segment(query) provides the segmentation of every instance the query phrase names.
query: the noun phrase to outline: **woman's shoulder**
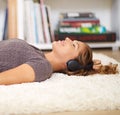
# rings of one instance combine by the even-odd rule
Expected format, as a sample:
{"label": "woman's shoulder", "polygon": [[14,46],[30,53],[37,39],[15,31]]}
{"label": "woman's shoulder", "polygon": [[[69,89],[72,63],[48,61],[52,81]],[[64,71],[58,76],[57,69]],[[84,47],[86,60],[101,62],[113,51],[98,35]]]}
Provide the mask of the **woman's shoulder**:
{"label": "woman's shoulder", "polygon": [[14,39],[10,39],[6,40],[6,42],[15,43],[28,43],[24,40],[15,38]]}
{"label": "woman's shoulder", "polygon": [[29,44],[24,40],[18,39],[10,39],[8,40],[4,40],[0,42],[0,49],[3,51],[9,51],[7,50],[12,51],[19,51],[17,50],[22,51],[26,51],[30,49],[31,48]]}
{"label": "woman's shoulder", "polygon": [[10,44],[21,43],[27,43],[25,40],[13,38],[11,39],[9,39],[0,41],[0,46],[2,44],[6,44],[6,45]]}

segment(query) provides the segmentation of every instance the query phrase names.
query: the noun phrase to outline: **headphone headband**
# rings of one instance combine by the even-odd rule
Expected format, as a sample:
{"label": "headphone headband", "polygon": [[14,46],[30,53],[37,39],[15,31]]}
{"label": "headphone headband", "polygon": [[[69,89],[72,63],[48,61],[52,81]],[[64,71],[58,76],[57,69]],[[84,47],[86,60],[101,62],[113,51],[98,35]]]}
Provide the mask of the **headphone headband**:
{"label": "headphone headband", "polygon": [[80,65],[80,63],[76,60],[72,60],[74,59],[70,60],[67,62],[67,68],[68,70],[73,72],[81,69],[88,70],[89,70],[93,68],[93,62],[90,63],[85,66]]}
{"label": "headphone headband", "polygon": [[93,69],[93,62],[92,62],[88,64],[84,67],[84,70],[89,70]]}

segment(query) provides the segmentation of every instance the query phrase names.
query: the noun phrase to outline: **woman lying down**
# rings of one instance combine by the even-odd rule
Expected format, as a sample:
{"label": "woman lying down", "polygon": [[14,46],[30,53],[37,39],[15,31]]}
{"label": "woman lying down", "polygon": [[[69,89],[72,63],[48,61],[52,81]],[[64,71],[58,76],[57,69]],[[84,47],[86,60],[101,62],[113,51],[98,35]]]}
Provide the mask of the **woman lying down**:
{"label": "woman lying down", "polygon": [[64,39],[66,40],[60,41],[54,41],[52,44],[52,51],[48,53],[44,53],[37,48],[32,46],[23,40],[18,39],[14,39],[6,40],[0,42],[0,84],[8,85],[13,84],[17,84],[31,82],[40,82],[45,80],[49,78],[53,72],[61,72],[65,73],[69,75],[86,75],[98,73],[105,74],[116,74],[117,72],[117,64],[103,65],[102,65],[100,60],[93,60],[92,53],[92,51],[88,45],[82,42],[75,40],[73,41],[68,38]]}

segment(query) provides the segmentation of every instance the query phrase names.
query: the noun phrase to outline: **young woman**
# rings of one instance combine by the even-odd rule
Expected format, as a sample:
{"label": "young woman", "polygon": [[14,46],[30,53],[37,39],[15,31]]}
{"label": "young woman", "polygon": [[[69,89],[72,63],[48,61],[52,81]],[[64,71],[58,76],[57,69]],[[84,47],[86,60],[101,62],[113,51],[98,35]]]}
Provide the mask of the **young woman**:
{"label": "young woman", "polygon": [[[101,64],[100,60],[92,60],[92,51],[88,45],[82,42],[78,41],[73,41],[68,38],[67,38],[63,41],[54,41],[52,45],[52,47],[53,47],[51,52],[45,54],[37,48],[30,45],[26,42],[23,40],[17,39],[5,40],[0,42],[0,84],[4,84],[7,85],[12,84],[16,84],[28,82],[38,82],[43,81],[49,78],[53,72],[65,72],[69,74],[79,74],[86,75],[90,73],[91,71],[95,73],[101,71],[99,71],[102,65]],[[116,68],[112,66],[111,70],[112,69],[114,68],[114,72],[111,73],[116,73]]]}

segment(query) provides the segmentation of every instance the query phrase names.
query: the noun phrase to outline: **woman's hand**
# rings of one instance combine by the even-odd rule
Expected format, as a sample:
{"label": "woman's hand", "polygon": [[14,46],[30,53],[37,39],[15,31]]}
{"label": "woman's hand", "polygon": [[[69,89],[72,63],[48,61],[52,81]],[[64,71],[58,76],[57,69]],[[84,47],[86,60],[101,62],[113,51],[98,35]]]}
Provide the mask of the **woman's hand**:
{"label": "woman's hand", "polygon": [[99,71],[102,66],[101,61],[96,59],[94,59],[93,62],[93,69],[97,71],[98,69]]}

